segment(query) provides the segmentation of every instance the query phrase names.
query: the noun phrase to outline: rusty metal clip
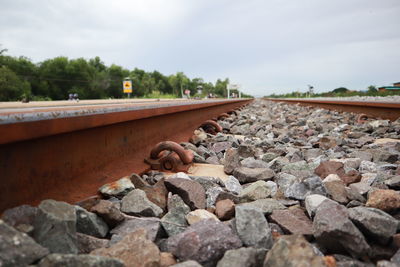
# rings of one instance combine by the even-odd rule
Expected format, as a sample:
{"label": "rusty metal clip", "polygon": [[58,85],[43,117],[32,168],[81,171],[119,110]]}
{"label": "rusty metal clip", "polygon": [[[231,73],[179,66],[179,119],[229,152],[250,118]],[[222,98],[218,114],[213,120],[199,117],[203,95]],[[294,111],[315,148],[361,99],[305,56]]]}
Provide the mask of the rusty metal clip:
{"label": "rusty metal clip", "polygon": [[235,114],[237,116],[238,115],[237,111],[232,109],[233,110],[228,111],[227,113],[230,115]]}
{"label": "rusty metal clip", "polygon": [[218,120],[222,120],[229,117],[229,114],[225,113],[223,113],[218,116]]}
{"label": "rusty metal clip", "polygon": [[180,171],[187,172],[193,160],[194,156],[193,152],[190,150],[186,150],[180,145],[174,142],[170,141],[159,142],[150,152],[150,157],[145,159],[145,162],[150,165],[153,170],[167,171],[180,172]]}
{"label": "rusty metal clip", "polygon": [[358,115],[356,121],[357,119],[357,123],[361,124],[366,122],[368,118],[368,117],[367,115],[362,113],[363,114],[360,114]]}
{"label": "rusty metal clip", "polygon": [[218,123],[212,120],[206,120],[200,127],[204,129],[205,132],[209,133],[214,135],[219,132],[222,132],[223,129],[222,128]]}

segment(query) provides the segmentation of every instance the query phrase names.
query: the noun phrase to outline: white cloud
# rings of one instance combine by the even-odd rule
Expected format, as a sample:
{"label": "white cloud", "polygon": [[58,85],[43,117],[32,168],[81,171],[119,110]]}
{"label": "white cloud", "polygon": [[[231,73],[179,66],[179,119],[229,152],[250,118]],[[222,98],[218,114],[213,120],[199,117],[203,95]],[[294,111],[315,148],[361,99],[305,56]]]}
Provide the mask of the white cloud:
{"label": "white cloud", "polygon": [[338,0],[334,1],[320,0],[304,0],[270,1],[186,0],[136,0],[100,1],[3,0],[0,12],[0,42],[13,55],[24,55],[37,61],[61,55],[72,57],[89,57],[99,56],[108,64],[114,63],[131,69],[137,67],[150,71],[156,69],[166,74],[183,71],[192,77],[202,77],[206,80],[229,77],[232,81],[243,84],[246,92],[258,95],[286,92],[296,89],[306,90],[306,84],[313,84],[319,90],[330,90],[339,86],[345,86],[352,89],[361,89],[371,84],[389,84],[398,80],[400,75],[397,65],[400,58],[399,0]]}

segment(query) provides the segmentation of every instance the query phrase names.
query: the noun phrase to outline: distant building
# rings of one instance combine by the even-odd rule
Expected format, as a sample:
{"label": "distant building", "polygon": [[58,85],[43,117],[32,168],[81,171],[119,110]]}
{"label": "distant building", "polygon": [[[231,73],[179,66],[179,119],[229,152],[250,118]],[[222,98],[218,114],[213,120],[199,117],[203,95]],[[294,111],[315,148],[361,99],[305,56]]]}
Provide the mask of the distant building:
{"label": "distant building", "polygon": [[393,83],[393,86],[383,86],[378,88],[378,90],[382,92],[385,91],[400,91],[400,82],[395,82],[397,83]]}

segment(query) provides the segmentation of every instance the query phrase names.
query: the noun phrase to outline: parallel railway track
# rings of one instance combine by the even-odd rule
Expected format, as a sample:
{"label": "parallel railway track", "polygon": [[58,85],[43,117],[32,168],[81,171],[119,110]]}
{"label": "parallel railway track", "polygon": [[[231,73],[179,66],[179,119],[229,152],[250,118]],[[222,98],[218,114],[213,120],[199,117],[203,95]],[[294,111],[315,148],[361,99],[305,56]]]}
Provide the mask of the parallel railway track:
{"label": "parallel railway track", "polygon": [[264,99],[277,102],[283,102],[291,104],[298,104],[304,106],[311,106],[340,111],[347,112],[362,113],[372,117],[392,120],[393,121],[400,117],[400,103],[392,102],[365,101],[332,100],[310,99],[292,99],[284,98],[286,99],[278,98],[280,99],[272,98],[264,98]]}

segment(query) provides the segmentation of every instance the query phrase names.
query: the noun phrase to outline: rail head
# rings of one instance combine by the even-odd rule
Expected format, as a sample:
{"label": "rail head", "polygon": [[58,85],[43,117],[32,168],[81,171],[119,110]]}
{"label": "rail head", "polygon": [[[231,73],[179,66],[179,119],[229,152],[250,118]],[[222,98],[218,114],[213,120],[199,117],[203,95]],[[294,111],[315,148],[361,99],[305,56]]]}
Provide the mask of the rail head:
{"label": "rail head", "polygon": [[156,103],[137,105],[110,106],[106,107],[77,108],[55,109],[55,108],[35,110],[26,112],[0,112],[0,144],[4,144],[70,132],[114,124],[168,114],[193,110],[198,110],[210,107],[235,103],[249,103],[252,99],[237,99],[233,100],[207,100],[199,101]]}

